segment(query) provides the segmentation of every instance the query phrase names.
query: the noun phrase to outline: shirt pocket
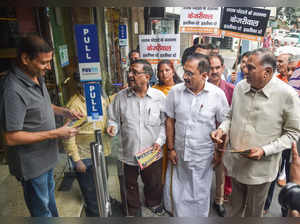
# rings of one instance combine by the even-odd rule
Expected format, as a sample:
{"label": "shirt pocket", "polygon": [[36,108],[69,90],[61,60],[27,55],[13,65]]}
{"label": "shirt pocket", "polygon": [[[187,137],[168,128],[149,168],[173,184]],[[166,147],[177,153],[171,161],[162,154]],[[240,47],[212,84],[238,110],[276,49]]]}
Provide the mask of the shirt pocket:
{"label": "shirt pocket", "polygon": [[257,113],[255,117],[256,117],[255,124],[255,129],[257,134],[267,136],[276,136],[282,132],[282,120],[280,116],[276,116],[276,111],[274,111],[272,115],[272,113],[268,114],[264,113]]}
{"label": "shirt pocket", "polygon": [[157,102],[150,103],[152,104],[146,106],[146,112],[145,110],[146,116],[146,124],[152,126],[159,126],[161,122],[160,115],[160,106],[159,102],[155,101]]}
{"label": "shirt pocket", "polygon": [[25,115],[24,123],[27,123],[31,125],[40,125],[40,124],[42,120],[42,115],[41,108],[36,106],[35,106],[28,108],[26,112],[26,117]]}
{"label": "shirt pocket", "polygon": [[195,114],[197,122],[200,123],[208,125],[215,121],[215,108],[212,106],[206,106],[206,107],[201,104],[197,109],[197,106],[193,112],[193,114]]}

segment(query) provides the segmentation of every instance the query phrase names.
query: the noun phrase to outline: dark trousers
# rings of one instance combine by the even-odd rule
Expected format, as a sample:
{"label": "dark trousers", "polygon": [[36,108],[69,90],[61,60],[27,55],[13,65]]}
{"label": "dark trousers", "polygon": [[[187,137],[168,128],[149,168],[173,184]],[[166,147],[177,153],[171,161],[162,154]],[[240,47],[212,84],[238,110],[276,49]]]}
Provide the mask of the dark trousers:
{"label": "dark trousers", "polygon": [[141,171],[138,166],[131,166],[124,163],[125,190],[127,202],[128,210],[128,215],[132,216],[136,216],[140,213],[141,205],[139,194],[139,189],[137,180],[140,173],[144,185],[144,189],[145,203],[147,207],[151,207],[156,206],[161,204],[162,194],[162,185],[161,181],[162,165],[162,159],[155,162],[148,167]]}
{"label": "dark trousers", "polygon": [[[272,200],[274,192],[275,186],[277,182],[279,175],[282,171],[284,169],[285,169],[286,175],[286,182],[289,182],[289,177],[290,161],[289,163],[291,149],[287,149],[282,152],[282,157],[281,166],[278,174],[276,179],[272,182],[269,190],[266,202],[264,208],[264,210],[269,210]],[[283,209],[282,211],[284,217],[285,215],[286,212]]]}
{"label": "dark trousers", "polygon": [[[99,212],[95,184],[93,174],[93,168],[91,159],[83,159],[82,161],[85,165],[87,168],[85,173],[76,172],[76,178],[79,184],[85,203],[85,208],[86,216],[91,217],[97,217],[99,216]],[[75,164],[73,163],[73,164],[75,168]]]}

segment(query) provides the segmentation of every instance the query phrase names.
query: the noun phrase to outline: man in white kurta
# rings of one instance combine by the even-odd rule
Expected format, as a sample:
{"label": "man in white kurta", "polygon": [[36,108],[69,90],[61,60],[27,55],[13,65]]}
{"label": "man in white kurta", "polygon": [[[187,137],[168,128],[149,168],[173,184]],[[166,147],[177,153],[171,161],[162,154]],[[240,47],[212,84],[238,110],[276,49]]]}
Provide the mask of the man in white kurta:
{"label": "man in white kurta", "polygon": [[[167,119],[166,123],[167,129],[167,143],[169,154],[169,167],[167,171],[166,182],[164,193],[164,198],[165,208],[175,216],[180,217],[207,217],[209,213],[210,201],[210,197],[213,169],[212,165],[214,150],[214,145],[209,134],[216,126],[216,122],[222,123],[229,108],[224,92],[222,90],[206,81],[207,75],[209,71],[209,62],[206,56],[194,55],[189,57],[184,66],[184,84],[179,84],[172,88],[166,100],[166,109]],[[170,190],[171,189],[172,199],[170,197]]]}

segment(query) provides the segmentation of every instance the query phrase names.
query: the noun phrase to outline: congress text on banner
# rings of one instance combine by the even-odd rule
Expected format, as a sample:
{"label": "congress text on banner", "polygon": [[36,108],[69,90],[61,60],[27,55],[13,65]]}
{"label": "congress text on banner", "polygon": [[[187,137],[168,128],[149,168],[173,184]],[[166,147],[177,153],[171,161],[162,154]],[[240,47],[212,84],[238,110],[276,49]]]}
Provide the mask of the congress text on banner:
{"label": "congress text on banner", "polygon": [[180,58],[180,35],[178,34],[159,34],[155,35],[140,35],[139,38],[139,44],[140,48],[141,58],[148,59],[149,59],[150,63],[154,63],[162,59],[167,59],[176,60]]}
{"label": "congress text on banner", "polygon": [[183,33],[204,33],[208,34],[210,33],[215,34],[219,34],[220,20],[221,8],[197,7],[184,7],[181,12],[180,19],[180,32]]}
{"label": "congress text on banner", "polygon": [[257,41],[262,41],[267,25],[270,13],[270,10],[260,8],[240,7],[242,8],[236,7],[224,7],[222,16],[221,25],[222,35],[227,36],[250,40]]}

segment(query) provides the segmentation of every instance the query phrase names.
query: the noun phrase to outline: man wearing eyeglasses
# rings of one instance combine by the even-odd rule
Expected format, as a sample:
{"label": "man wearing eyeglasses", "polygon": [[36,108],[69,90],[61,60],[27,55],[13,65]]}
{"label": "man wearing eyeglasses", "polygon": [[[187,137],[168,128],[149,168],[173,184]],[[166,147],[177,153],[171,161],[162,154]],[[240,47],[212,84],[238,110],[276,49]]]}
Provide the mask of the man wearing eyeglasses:
{"label": "man wearing eyeglasses", "polygon": [[212,182],[214,145],[208,134],[216,128],[216,122],[222,122],[229,108],[224,92],[216,86],[206,81],[210,68],[210,64],[207,56],[196,54],[188,57],[184,65],[184,83],[174,86],[168,94],[166,102],[166,110],[167,118],[166,122],[167,138],[167,144],[170,162],[166,179],[165,192],[167,192],[171,182],[172,200],[166,193],[164,196],[166,209],[178,217],[207,217],[209,213],[211,184]]}
{"label": "man wearing eyeglasses", "polygon": [[162,153],[159,153],[158,160],[147,167],[141,170],[138,165],[136,158],[136,154],[152,147],[154,150],[161,151],[161,147],[165,142],[165,122],[164,107],[165,95],[160,91],[149,87],[149,81],[153,73],[151,65],[145,60],[138,59],[131,64],[128,76],[129,88],[124,89],[117,94],[109,110],[109,118],[107,131],[110,136],[120,135],[122,150],[120,154],[120,160],[124,163],[125,191],[129,216],[141,216],[141,203],[139,197],[139,190],[137,179],[140,172],[144,185],[145,205],[153,212],[158,215],[162,215],[163,211],[161,205],[162,192],[161,175],[161,161]]}

